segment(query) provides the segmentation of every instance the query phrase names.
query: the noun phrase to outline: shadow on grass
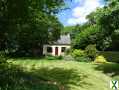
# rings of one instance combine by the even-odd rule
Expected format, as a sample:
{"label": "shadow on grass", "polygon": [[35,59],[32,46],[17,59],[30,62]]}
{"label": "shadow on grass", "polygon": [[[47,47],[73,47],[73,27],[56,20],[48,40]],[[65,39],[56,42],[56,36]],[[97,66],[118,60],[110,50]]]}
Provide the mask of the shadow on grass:
{"label": "shadow on grass", "polygon": [[61,56],[42,56],[40,57],[10,57],[7,59],[20,60],[24,60],[22,61],[27,60],[25,61],[30,60],[50,60],[48,61],[55,60],[63,60],[63,57]]}
{"label": "shadow on grass", "polygon": [[0,83],[1,81],[0,86],[0,90],[59,90],[59,89],[56,85],[49,83],[45,82],[48,81],[40,77],[38,77],[34,75],[32,75],[32,73],[22,70],[24,69],[20,67],[15,65],[10,65],[6,63],[4,64],[0,64]]}
{"label": "shadow on grass", "polygon": [[43,57],[9,57],[9,59],[18,60],[24,60],[22,61],[27,60],[41,60],[45,58]]}
{"label": "shadow on grass", "polygon": [[112,77],[119,76],[119,64],[115,63],[108,63],[104,64],[98,64],[96,68],[94,69],[102,71],[104,71],[102,72]]}
{"label": "shadow on grass", "polygon": [[81,86],[86,82],[82,82],[83,79],[86,78],[87,78],[87,76],[82,74],[77,73],[75,69],[71,69],[67,70],[69,69],[57,68],[51,68],[43,67],[45,68],[41,68],[36,70],[32,70],[33,72],[32,73],[33,77],[37,77],[42,79],[43,80],[47,82],[45,83],[49,83],[55,85],[60,89],[58,90],[69,90],[70,89],[69,85]]}
{"label": "shadow on grass", "polygon": [[83,85],[83,84],[82,80],[88,76],[82,74],[78,74],[75,69],[71,69],[55,68],[49,68],[45,67],[35,70],[37,69],[32,69],[31,72],[24,71],[23,68],[18,67],[20,66],[11,65],[7,65],[7,64],[5,65],[0,65],[0,82],[3,82],[1,83],[0,84],[0,88],[3,88],[0,90],[70,90],[69,84],[77,86],[79,86]]}

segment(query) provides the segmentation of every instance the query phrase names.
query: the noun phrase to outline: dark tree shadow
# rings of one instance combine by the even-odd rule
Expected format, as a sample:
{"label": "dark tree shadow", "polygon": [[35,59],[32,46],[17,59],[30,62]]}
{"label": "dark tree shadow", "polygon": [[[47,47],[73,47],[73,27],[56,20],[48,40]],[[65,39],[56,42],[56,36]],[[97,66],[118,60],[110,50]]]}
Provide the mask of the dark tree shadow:
{"label": "dark tree shadow", "polygon": [[31,72],[33,77],[38,77],[36,78],[37,80],[35,81],[39,80],[37,78],[44,80],[46,84],[47,83],[52,84],[57,86],[59,89],[60,90],[69,90],[70,87],[68,86],[69,84],[77,86],[81,86],[86,82],[82,82],[83,79],[86,78],[87,78],[87,76],[82,74],[76,73],[78,72],[74,69],[70,69],[58,68],[51,68],[43,67],[45,68],[41,68],[36,70],[33,69],[32,71],[34,72]]}
{"label": "dark tree shadow", "polygon": [[[28,72],[29,71],[24,71],[24,68],[14,65],[2,65],[1,63],[0,68],[0,82],[3,82],[1,83],[0,84],[0,88],[1,86],[5,88],[5,85],[9,85],[10,87],[11,88],[6,90],[70,90],[70,86],[68,85],[71,85],[83,87],[85,85],[90,85],[92,84],[83,81],[83,79],[88,78],[88,76],[82,73],[81,73],[75,69],[67,69],[59,67],[51,67],[53,66],[38,68],[36,70],[35,66],[31,66],[34,67]],[[119,64],[113,63],[108,63],[104,64],[97,64],[95,67],[96,70],[103,71],[103,73],[104,73],[111,76],[112,77],[119,76]],[[16,87],[19,88],[21,89],[16,89]],[[6,89],[2,89],[0,90],[4,90]]]}
{"label": "dark tree shadow", "polygon": [[27,60],[25,61],[30,60],[40,60],[44,59],[44,56],[40,57],[9,57],[9,59],[18,60],[24,60],[22,61]]}
{"label": "dark tree shadow", "polygon": [[16,65],[0,64],[0,90],[59,90],[59,87],[58,89],[57,85],[49,83],[47,83],[47,79],[45,79],[41,77],[31,73],[31,72],[24,71],[24,69],[23,68]]}
{"label": "dark tree shadow", "polygon": [[69,84],[77,86],[81,86],[85,84],[87,84],[89,83],[83,82],[84,77],[85,78],[87,78],[87,75],[81,74],[75,69],[70,69],[58,68],[54,67],[52,68],[44,67],[37,69],[32,68],[32,70],[30,72],[26,71],[21,67],[14,65],[5,65],[1,66],[0,64],[0,82],[3,82],[1,83],[0,83],[0,87],[4,88],[0,90],[5,90],[6,86],[7,87],[9,88],[6,90],[70,90],[70,88]]}
{"label": "dark tree shadow", "polygon": [[108,63],[104,64],[98,64],[96,68],[94,69],[102,71],[104,71],[102,72],[112,77],[117,76],[115,75],[119,75],[119,64],[115,63]]}

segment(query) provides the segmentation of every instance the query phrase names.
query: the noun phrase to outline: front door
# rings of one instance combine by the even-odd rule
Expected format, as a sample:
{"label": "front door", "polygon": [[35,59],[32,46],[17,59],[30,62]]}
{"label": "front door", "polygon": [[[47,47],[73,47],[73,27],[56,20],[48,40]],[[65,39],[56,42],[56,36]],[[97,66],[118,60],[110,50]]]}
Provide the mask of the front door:
{"label": "front door", "polygon": [[55,55],[58,55],[58,47],[55,47]]}

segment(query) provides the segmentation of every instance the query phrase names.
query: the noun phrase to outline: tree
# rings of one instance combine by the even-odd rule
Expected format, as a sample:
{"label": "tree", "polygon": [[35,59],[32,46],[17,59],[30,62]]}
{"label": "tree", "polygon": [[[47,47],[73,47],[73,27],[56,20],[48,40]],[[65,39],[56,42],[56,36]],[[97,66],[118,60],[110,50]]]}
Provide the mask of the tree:
{"label": "tree", "polygon": [[[35,47],[39,45],[40,45],[41,48],[44,43],[48,43],[48,41],[50,41],[58,39],[62,26],[59,22],[55,15],[60,9],[64,9],[61,7],[64,6],[64,1],[62,0],[42,0],[19,0],[21,1],[15,0],[4,0],[0,1],[0,14],[1,22],[0,20],[1,25],[0,26],[1,30],[0,34],[1,34],[0,38],[1,36],[0,44],[3,44],[1,48],[6,49],[11,49],[11,47],[13,51],[15,50],[19,50],[23,49],[27,51],[31,48]],[[51,28],[52,28],[51,34],[50,35],[48,29]],[[55,33],[57,32],[58,34]]]}
{"label": "tree", "polygon": [[87,27],[86,28],[76,35],[74,39],[73,38],[72,46],[77,49],[85,49],[89,44],[93,44],[97,43],[98,39],[99,41],[98,35],[99,37],[99,27],[98,29],[96,25],[92,25]]}
{"label": "tree", "polygon": [[107,4],[107,5],[102,8],[98,8],[95,12],[93,12],[87,16],[88,22],[88,27],[86,28],[77,35],[73,41],[74,41],[73,43],[74,47],[80,48],[84,48],[86,45],[91,44],[96,44],[96,47],[100,50],[117,50],[117,46],[114,44],[118,44],[118,35],[117,33],[119,29],[119,20],[118,22],[119,16],[119,1],[117,0],[111,0],[111,1],[109,0]]}
{"label": "tree", "polygon": [[[105,50],[109,49],[110,50],[117,50],[117,47],[113,44],[116,44],[117,43],[118,39],[116,33],[114,32],[118,32],[119,28],[119,20],[118,22],[119,16],[119,1],[117,0],[113,0],[109,2],[108,6],[105,7],[100,10],[104,12],[102,13],[101,18],[100,16],[98,20],[97,18],[98,23],[96,24],[99,25],[101,28],[100,29],[103,36],[101,36],[105,39],[102,39],[102,43],[107,43],[105,44],[106,46],[108,42],[108,47],[105,48]],[[114,42],[115,40],[116,42],[116,43]],[[113,37],[116,36],[115,38]]]}

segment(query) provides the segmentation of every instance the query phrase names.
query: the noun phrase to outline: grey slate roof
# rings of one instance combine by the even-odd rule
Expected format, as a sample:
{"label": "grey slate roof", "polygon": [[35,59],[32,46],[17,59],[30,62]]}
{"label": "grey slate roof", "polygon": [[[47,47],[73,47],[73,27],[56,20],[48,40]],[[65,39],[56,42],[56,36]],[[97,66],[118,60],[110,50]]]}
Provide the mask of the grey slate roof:
{"label": "grey slate roof", "polygon": [[70,34],[65,34],[67,35],[61,35],[60,38],[61,39],[59,39],[55,42],[53,43],[56,44],[63,45],[67,45],[71,44]]}

